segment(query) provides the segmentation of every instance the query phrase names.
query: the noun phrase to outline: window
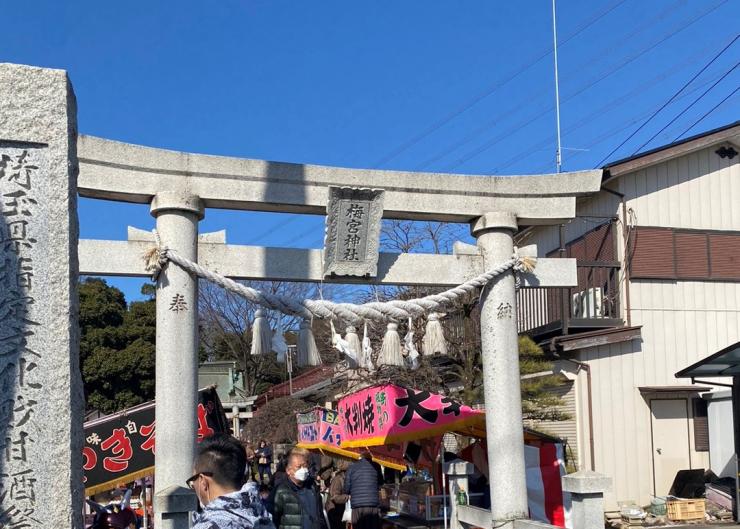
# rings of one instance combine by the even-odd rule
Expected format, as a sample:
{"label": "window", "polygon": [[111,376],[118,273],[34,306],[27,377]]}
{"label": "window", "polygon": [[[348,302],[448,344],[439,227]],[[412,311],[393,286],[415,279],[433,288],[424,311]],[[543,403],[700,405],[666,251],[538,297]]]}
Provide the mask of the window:
{"label": "window", "polygon": [[701,398],[696,398],[692,399],[693,407],[694,445],[695,451],[709,451],[709,439],[708,416],[708,412],[707,401]]}

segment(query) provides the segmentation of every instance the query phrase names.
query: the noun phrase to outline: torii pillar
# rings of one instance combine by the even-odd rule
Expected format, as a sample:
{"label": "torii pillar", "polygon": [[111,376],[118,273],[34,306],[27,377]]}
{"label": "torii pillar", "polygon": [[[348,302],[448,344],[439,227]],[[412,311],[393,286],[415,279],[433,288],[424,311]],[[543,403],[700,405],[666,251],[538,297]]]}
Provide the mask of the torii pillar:
{"label": "torii pillar", "polygon": [[[493,527],[503,527],[507,522],[528,517],[528,513],[520,384],[515,277],[513,273],[504,273],[487,284],[481,292],[481,342],[491,506]],[[498,212],[484,214],[471,224],[471,230],[483,255],[485,268],[489,269],[512,258],[514,250],[513,236],[517,228],[517,220],[515,214]]]}
{"label": "torii pillar", "polygon": [[[189,527],[188,512],[196,507],[195,493],[184,488],[185,481],[191,476],[196,446],[197,423],[196,414],[198,354],[197,281],[187,271],[175,266],[167,266],[160,273],[157,283],[156,308],[156,440],[155,475],[155,504],[156,526],[165,529],[179,529]],[[155,195],[151,205],[151,213],[156,219],[157,230],[165,244],[189,260],[198,262],[198,222],[205,214],[199,197],[186,193],[162,192]]]}

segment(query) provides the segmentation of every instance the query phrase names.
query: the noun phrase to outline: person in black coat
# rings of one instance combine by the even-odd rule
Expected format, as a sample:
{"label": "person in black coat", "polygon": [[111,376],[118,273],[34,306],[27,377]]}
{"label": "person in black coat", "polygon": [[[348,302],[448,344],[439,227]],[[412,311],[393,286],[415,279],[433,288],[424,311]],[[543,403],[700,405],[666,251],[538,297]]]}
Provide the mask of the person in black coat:
{"label": "person in black coat", "polygon": [[379,465],[372,461],[372,456],[369,451],[363,451],[360,460],[352,464],[346,474],[344,486],[344,493],[350,496],[352,516],[352,529],[380,529],[381,525],[380,514],[380,496],[379,491],[383,481]]}
{"label": "person in black coat", "polygon": [[272,448],[267,444],[265,440],[259,442],[259,446],[255,453],[258,463],[258,478],[260,482],[265,482],[265,476],[268,483],[271,476]]}

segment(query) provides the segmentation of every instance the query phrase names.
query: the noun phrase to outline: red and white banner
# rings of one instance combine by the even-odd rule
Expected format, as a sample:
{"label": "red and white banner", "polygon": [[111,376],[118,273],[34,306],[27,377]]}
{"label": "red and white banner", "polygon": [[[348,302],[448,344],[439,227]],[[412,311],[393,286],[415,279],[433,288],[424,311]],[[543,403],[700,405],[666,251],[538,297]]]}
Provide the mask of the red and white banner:
{"label": "red and white banner", "polygon": [[[565,472],[563,445],[558,443],[540,441],[533,444],[525,444],[525,459],[529,514],[532,519],[560,527],[572,527],[570,519],[570,495],[562,491],[561,479]],[[488,480],[488,461],[485,441],[480,441],[471,445],[462,452],[461,456],[473,464]]]}

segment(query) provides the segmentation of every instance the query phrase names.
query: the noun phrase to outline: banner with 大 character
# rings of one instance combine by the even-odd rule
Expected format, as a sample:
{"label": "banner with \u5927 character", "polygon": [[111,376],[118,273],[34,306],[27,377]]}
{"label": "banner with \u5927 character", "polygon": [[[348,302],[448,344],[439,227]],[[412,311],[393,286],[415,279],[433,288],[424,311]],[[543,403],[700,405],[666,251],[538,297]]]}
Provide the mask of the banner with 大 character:
{"label": "banner with \u5927 character", "polygon": [[[154,474],[155,434],[155,402],[149,402],[128,409],[118,413],[87,422],[84,426],[85,442],[83,449],[83,462],[85,495],[89,496],[113,488],[119,483],[132,481],[141,477]],[[199,391],[199,399],[197,407],[197,442],[215,433],[229,431],[229,426],[215,387],[210,387]]]}
{"label": "banner with \u5927 character", "polygon": [[485,436],[485,413],[462,404],[446,396],[388,384],[368,387],[339,400],[338,410],[343,433],[341,448],[348,448],[384,445],[428,438],[450,432],[457,432],[469,435]]}
{"label": "banner with \u5927 character", "polygon": [[[343,433],[341,422],[337,411],[318,407],[310,411],[297,414],[298,440],[297,447],[331,453],[352,459],[359,459],[359,450],[342,448],[341,444]],[[384,466],[401,470],[405,470],[406,466],[403,461],[403,450],[395,457],[389,453],[377,454],[373,452],[373,460]]]}

